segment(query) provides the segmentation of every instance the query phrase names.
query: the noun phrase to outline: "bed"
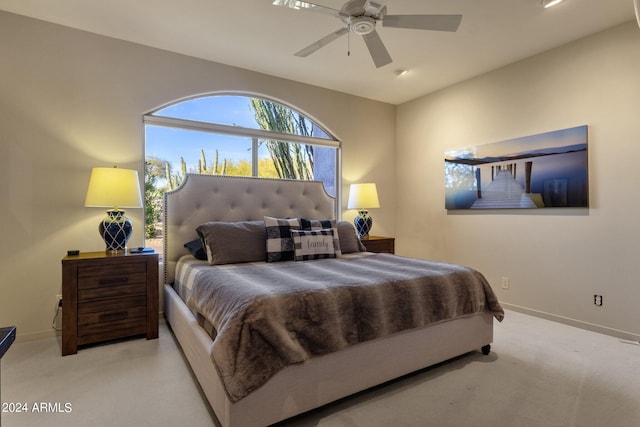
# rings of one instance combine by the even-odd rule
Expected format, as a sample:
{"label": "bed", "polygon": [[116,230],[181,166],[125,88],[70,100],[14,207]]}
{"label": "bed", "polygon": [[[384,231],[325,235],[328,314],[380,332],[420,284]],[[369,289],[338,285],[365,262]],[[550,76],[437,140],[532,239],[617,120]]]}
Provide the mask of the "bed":
{"label": "bed", "polygon": [[[459,287],[447,292],[457,299],[462,290],[462,281],[478,282],[480,303],[460,302],[441,306],[435,315],[416,314],[399,322],[396,308],[386,308],[387,314],[371,314],[372,321],[367,321],[362,308],[341,317],[340,337],[317,343],[317,337],[327,335],[328,328],[310,338],[286,329],[282,332],[244,323],[253,317],[255,300],[278,318],[291,315],[292,307],[317,307],[308,294],[319,294],[326,301],[337,301],[333,313],[340,313],[345,300],[386,301],[399,294],[389,283],[401,283],[405,306],[410,301],[433,298],[425,293],[413,277],[403,277],[401,272],[415,271],[414,263],[427,262],[384,254],[373,254],[353,249],[343,254],[339,250],[338,236],[345,242],[336,222],[318,225],[318,221],[336,218],[336,201],[326,193],[321,182],[188,174],[179,189],[165,193],[164,220],[165,227],[164,270],[165,316],[219,422],[225,427],[269,425],[412,372],[478,349],[488,354],[493,337],[493,318],[502,319],[503,312],[483,275],[465,267],[436,263],[428,265],[437,269],[444,289],[452,289],[452,283]],[[300,231],[294,226],[296,242],[325,242],[329,248],[325,259],[302,261],[228,263],[224,260],[210,266],[211,260],[227,254],[205,244],[209,261],[198,261],[184,244],[198,240],[217,228],[202,228],[203,224],[247,224],[252,228],[266,217],[286,222],[305,217],[312,226]],[[294,276],[296,282],[304,283],[291,295],[277,296],[288,299],[271,306],[273,295],[294,284],[277,286],[284,276]],[[244,287],[242,299],[222,304],[235,314],[221,321],[221,295]],[[267,369],[273,361],[272,345],[248,340],[269,335],[278,336],[286,350],[274,350],[276,367]],[[252,364],[241,362],[237,352],[228,357],[220,343],[228,341],[233,349],[243,349]],[[335,276],[352,278],[349,283],[329,288],[328,270]],[[368,286],[376,288],[373,296],[361,296],[360,280],[369,277]],[[257,297],[247,289],[269,288],[269,297]],[[238,388],[237,371],[254,382]],[[298,322],[295,317],[286,318],[286,326]],[[231,317],[244,319],[239,325],[227,319]],[[395,270],[390,266],[399,261],[406,263]],[[377,274],[362,274],[373,268],[379,269]],[[272,325],[261,316],[258,323]],[[244,256],[253,251],[248,243]],[[262,350],[251,354],[252,345]],[[267,258],[273,256],[266,243]],[[264,375],[255,366],[265,366]],[[258,283],[262,278],[273,286]],[[384,282],[377,278],[391,274]],[[268,363],[256,356],[264,354]],[[315,320],[304,319],[307,326]],[[229,342],[236,335],[242,338]]]}

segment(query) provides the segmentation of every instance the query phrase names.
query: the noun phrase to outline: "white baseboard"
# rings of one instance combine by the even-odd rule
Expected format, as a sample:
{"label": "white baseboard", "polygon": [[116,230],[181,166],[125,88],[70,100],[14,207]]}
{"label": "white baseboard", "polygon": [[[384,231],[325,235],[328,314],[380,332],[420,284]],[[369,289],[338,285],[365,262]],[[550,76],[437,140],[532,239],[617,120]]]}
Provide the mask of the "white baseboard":
{"label": "white baseboard", "polygon": [[583,329],[627,340],[636,341],[640,341],[640,335],[625,331],[603,326],[570,318],[549,313],[516,305],[507,303],[501,302],[503,308],[538,317]]}
{"label": "white baseboard", "polygon": [[29,341],[46,338],[49,338],[61,335],[61,331],[54,331],[53,329],[35,332],[27,333],[19,333],[16,327],[16,337],[15,342],[22,342]]}

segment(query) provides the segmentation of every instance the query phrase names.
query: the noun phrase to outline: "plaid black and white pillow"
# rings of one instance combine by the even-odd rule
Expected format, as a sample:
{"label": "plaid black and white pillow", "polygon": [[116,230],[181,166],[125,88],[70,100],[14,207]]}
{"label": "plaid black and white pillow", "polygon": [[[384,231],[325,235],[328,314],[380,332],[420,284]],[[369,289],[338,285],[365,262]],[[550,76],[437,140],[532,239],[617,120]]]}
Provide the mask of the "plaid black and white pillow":
{"label": "plaid black and white pillow", "polygon": [[300,218],[300,229],[305,230],[314,230],[331,229],[333,230],[334,240],[333,244],[335,253],[335,257],[341,257],[342,255],[341,248],[337,226],[336,220],[332,219],[326,220],[309,220],[304,218]]}
{"label": "plaid black and white pillow", "polygon": [[264,219],[266,231],[266,261],[270,262],[289,261],[294,260],[295,250],[291,234],[291,229],[300,229],[300,218],[275,218],[265,216]]}
{"label": "plaid black and white pillow", "polygon": [[301,261],[331,258],[335,258],[334,237],[334,229],[311,230],[298,230],[292,229],[291,234],[295,249],[294,261]]}

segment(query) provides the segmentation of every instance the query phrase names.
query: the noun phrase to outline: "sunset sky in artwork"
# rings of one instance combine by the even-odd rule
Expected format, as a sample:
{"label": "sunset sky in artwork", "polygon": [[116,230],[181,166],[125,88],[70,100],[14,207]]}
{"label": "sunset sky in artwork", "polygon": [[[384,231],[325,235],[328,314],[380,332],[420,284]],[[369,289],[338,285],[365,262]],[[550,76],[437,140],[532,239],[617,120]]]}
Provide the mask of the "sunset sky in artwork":
{"label": "sunset sky in artwork", "polygon": [[563,147],[587,143],[587,126],[579,126],[577,127],[549,132],[528,136],[492,143],[467,147],[448,151],[445,152],[445,159],[451,160],[457,158],[479,158],[505,156],[554,147]]}

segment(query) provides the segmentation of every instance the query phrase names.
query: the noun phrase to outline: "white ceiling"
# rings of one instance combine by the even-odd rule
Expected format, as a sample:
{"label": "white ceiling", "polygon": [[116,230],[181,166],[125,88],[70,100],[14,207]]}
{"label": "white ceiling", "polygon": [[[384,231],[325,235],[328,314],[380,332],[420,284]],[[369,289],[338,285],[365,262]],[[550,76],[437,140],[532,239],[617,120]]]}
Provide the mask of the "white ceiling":
{"label": "white ceiling", "polygon": [[[387,0],[388,14],[463,14],[463,20],[457,33],[401,29],[378,26],[377,30],[393,59],[392,63],[376,70],[361,36],[350,36],[351,54],[347,57],[348,37],[344,36],[306,58],[296,57],[292,54],[343,26],[342,22],[332,16],[274,6],[268,0],[0,0],[0,9],[103,35],[315,85],[394,104],[398,104],[585,36],[635,19],[632,0],[568,0],[555,8],[543,9],[539,0]],[[336,9],[341,9],[344,0],[315,0],[316,3]],[[411,71],[400,79],[393,72],[399,68],[406,68]]]}

